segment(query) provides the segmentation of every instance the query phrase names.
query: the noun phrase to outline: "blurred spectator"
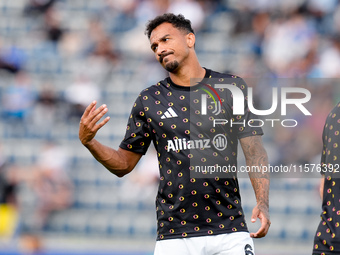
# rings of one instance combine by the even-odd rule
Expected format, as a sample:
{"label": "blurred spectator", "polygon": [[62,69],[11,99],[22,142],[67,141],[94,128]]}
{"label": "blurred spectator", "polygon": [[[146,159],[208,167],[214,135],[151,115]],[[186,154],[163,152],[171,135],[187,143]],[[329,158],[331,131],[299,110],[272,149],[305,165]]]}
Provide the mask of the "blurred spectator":
{"label": "blurred spectator", "polygon": [[102,18],[96,15],[88,18],[87,23],[87,28],[83,31],[77,31],[71,30],[63,36],[63,40],[61,42],[61,46],[62,52],[66,56],[74,58],[79,55],[83,58],[88,57],[91,53],[96,44],[104,37],[108,36],[103,26],[102,22]]}
{"label": "blurred spectator", "polygon": [[194,0],[175,0],[170,2],[170,5],[167,11],[168,12],[176,14],[183,14],[185,18],[190,20],[192,24],[192,28],[193,28],[195,32],[198,32],[201,28],[205,19],[205,13],[200,3]]}
{"label": "blurred spectator", "polygon": [[316,40],[315,30],[308,22],[305,15],[297,10],[292,12],[288,19],[283,19],[283,18],[273,21],[265,32],[265,39],[262,46],[263,48],[264,60],[270,69],[279,77],[291,77],[292,65],[296,61],[306,56],[315,45],[315,38]]}
{"label": "blurred spectator", "polygon": [[[107,84],[107,79],[111,74],[118,66],[120,59],[118,52],[115,45],[115,38],[107,32],[100,18],[96,16],[91,18],[88,23],[88,28],[80,37],[82,41],[80,48],[83,53],[83,61],[87,62],[82,67],[78,68],[78,72],[82,73],[86,73],[87,78],[93,81],[98,84]],[[89,65],[92,68],[88,68]]]}
{"label": "blurred spectator", "polygon": [[54,90],[53,86],[50,84],[45,84],[42,88],[37,97],[32,108],[32,112],[31,112],[29,121],[30,129],[30,134],[40,137],[50,137],[52,130],[65,118],[66,114],[62,112],[61,105],[61,100]]}
{"label": "blurred spectator", "polygon": [[103,36],[94,44],[92,49],[90,53],[90,58],[98,58],[106,61],[107,63],[105,64],[115,64],[118,60],[118,55],[116,51],[114,50],[114,46],[111,39],[109,37]]}
{"label": "blurred spectator", "polygon": [[323,1],[317,0],[310,0],[308,1],[307,2],[308,8],[310,11],[310,12],[319,14],[320,16],[328,14],[332,12],[336,6],[338,1],[336,0],[321,0]]}
{"label": "blurred spectator", "polygon": [[88,22],[88,26],[86,31],[85,32],[85,36],[87,39],[85,43],[86,43],[86,47],[90,48],[87,50],[90,51],[94,46],[97,43],[103,38],[108,36],[108,35],[103,26],[103,24],[100,19],[100,17],[92,17]]}
{"label": "blurred spectator", "polygon": [[118,54],[114,51],[111,39],[107,37],[104,37],[100,39],[94,47],[94,48],[92,52],[92,56],[99,57],[106,59],[108,62],[115,63],[118,58]]}
{"label": "blurred spectator", "polygon": [[252,50],[257,56],[261,57],[262,55],[262,48],[261,48],[263,40],[264,40],[265,32],[270,23],[270,17],[269,13],[263,12],[259,12],[261,13],[256,13],[253,17],[251,23],[252,27],[251,31],[252,35],[251,46]]}
{"label": "blurred spectator", "polygon": [[135,7],[135,6],[138,1],[139,0],[105,0],[105,6],[116,10],[120,13],[123,13],[127,15],[130,15]]}
{"label": "blurred spectator", "polygon": [[319,68],[323,77],[332,78],[339,78],[340,76],[340,33],[338,34],[333,36],[330,41],[328,47],[322,52],[320,57]]}
{"label": "blurred spectator", "polygon": [[[38,156],[36,163],[30,166],[14,166],[9,170],[7,175],[12,183],[19,186],[18,195],[19,197],[18,206],[21,216],[21,232],[30,235],[34,232],[43,230],[47,225],[50,216],[55,212],[68,208],[73,203],[73,185],[67,173],[69,164],[68,154],[64,147],[59,145],[55,142],[46,140]],[[27,200],[23,199],[22,192],[31,197]]]}
{"label": "blurred spectator", "polygon": [[100,91],[96,84],[91,81],[88,76],[84,74],[80,74],[74,83],[69,86],[65,91],[65,100],[70,104],[69,119],[74,119],[78,122],[86,107],[94,100],[100,100]]}
{"label": "blurred spectator", "polygon": [[316,48],[313,47],[310,51],[306,53],[306,55],[297,60],[295,63],[292,63],[290,74],[291,77],[299,77],[318,78],[323,77],[322,74],[318,68],[316,67],[318,62],[318,56],[317,58]]}
{"label": "blurred spectator", "polygon": [[305,6],[307,9],[310,15],[312,15],[314,20],[313,20],[315,27],[320,34],[325,35],[335,32],[334,28],[335,30],[332,14],[333,12],[336,8],[338,0],[310,0],[305,2]]}
{"label": "blurred spectator", "polygon": [[150,147],[147,153],[143,156],[141,161],[133,171],[129,174],[127,179],[122,186],[120,194],[124,200],[131,200],[137,202],[147,202],[153,201],[156,195],[159,181],[159,172],[157,155],[156,150],[152,147]]}
{"label": "blurred spectator", "polygon": [[13,237],[18,224],[17,201],[17,197],[16,190],[17,186],[15,180],[12,175],[6,158],[3,151],[2,145],[0,143],[0,238],[6,238],[9,242]]}
{"label": "blurred spectator", "polygon": [[47,40],[52,41],[50,42],[58,43],[62,38],[64,34],[64,30],[61,25],[60,22],[60,18],[55,8],[49,8],[46,12],[44,16],[44,22]]}
{"label": "blurred spectator", "polygon": [[[20,237],[20,244],[23,254],[38,254],[42,249],[41,231],[47,227],[49,219],[54,213],[68,208],[73,203],[73,184],[67,174],[68,166],[68,155],[64,148],[51,141],[46,141],[40,153],[36,164],[30,167],[24,166],[13,166],[3,174],[1,151],[0,152],[0,199],[5,200],[0,202],[0,236],[10,231],[13,236],[14,230],[17,230]],[[33,197],[25,202],[22,196],[22,192]],[[14,193],[16,185],[18,188],[18,194]],[[18,218],[20,218],[20,223],[16,229]],[[5,227],[2,221],[6,221]],[[18,213],[21,217],[16,217]],[[18,195],[18,202],[16,198]]]}
{"label": "blurred spectator", "polygon": [[0,143],[0,204],[12,204],[10,205],[16,206],[17,202],[15,194],[15,190],[16,188],[14,180],[11,177],[9,173],[8,164],[3,152],[2,146]]}
{"label": "blurred spectator", "polygon": [[29,177],[30,185],[37,199],[37,204],[35,208],[35,215],[34,220],[36,229],[43,229],[46,225],[52,213],[68,208],[73,203],[73,185],[67,173],[68,163],[67,151],[63,147],[51,142],[46,142],[40,154],[36,164],[32,168],[31,177]]}
{"label": "blurred spectator", "polygon": [[248,8],[242,8],[239,10],[234,10],[232,14],[234,23],[233,30],[233,35],[237,35],[245,33],[251,33],[251,29],[252,19],[254,15]]}
{"label": "blurred spectator", "polygon": [[44,254],[43,250],[43,246],[41,238],[38,236],[39,235],[26,233],[22,235],[20,239],[20,249],[22,253],[22,254],[29,255],[42,255]]}
{"label": "blurred spectator", "polygon": [[137,20],[138,24],[144,27],[144,26],[147,21],[152,19],[156,16],[166,12],[169,8],[171,0],[144,0],[139,3],[138,8],[135,8],[135,12],[134,15]]}
{"label": "blurred spectator", "polygon": [[14,73],[18,72],[19,70],[18,66],[14,65],[14,64],[9,62],[5,59],[0,57],[0,69],[3,69],[8,71]]}
{"label": "blurred spectator", "polygon": [[331,18],[331,24],[335,25],[334,26],[334,33],[340,33],[340,5],[337,5],[334,11],[334,16],[329,17]]}
{"label": "blurred spectator", "polygon": [[13,124],[12,128],[22,134],[24,126],[24,122],[26,119],[30,111],[34,101],[34,94],[31,89],[31,80],[29,74],[22,71],[16,75],[13,83],[5,89],[2,98],[2,111],[3,117],[8,120],[8,124]]}
{"label": "blurred spectator", "polygon": [[42,14],[49,10],[49,8],[57,1],[53,0],[27,0],[27,3],[24,9],[24,14],[34,16],[38,14]]}
{"label": "blurred spectator", "polygon": [[20,71],[25,61],[25,55],[22,49],[19,48],[13,45],[9,47],[6,47],[2,46],[1,37],[0,39],[0,69],[3,69],[8,71],[12,73],[16,73]]}
{"label": "blurred spectator", "polygon": [[103,7],[100,11],[100,16],[102,21],[106,26],[111,33],[124,32],[134,28],[136,25],[136,20],[134,16],[134,10],[139,7],[141,1],[137,0],[105,0],[103,6]]}

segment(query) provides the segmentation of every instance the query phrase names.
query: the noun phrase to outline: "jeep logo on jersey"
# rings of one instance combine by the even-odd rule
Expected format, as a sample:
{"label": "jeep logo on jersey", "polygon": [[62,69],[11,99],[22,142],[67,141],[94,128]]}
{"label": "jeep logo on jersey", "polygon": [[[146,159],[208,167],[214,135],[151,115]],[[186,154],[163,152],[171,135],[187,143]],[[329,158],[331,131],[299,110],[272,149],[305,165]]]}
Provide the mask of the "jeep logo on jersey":
{"label": "jeep logo on jersey", "polygon": [[219,134],[214,137],[212,141],[208,139],[186,140],[186,138],[182,138],[170,140],[167,140],[167,152],[174,151],[192,149],[206,149],[211,148],[211,145],[213,145],[215,149],[221,151],[227,148],[227,139],[225,135],[223,134]]}

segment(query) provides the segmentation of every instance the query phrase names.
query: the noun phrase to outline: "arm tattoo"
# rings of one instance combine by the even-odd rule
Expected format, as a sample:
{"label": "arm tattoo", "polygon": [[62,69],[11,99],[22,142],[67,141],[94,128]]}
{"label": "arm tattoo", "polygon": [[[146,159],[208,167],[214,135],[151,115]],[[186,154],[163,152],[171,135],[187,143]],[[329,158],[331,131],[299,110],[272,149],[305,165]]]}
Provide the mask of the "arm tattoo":
{"label": "arm tattoo", "polygon": [[258,207],[266,216],[269,220],[269,186],[270,182],[269,178],[269,174],[267,171],[263,171],[263,167],[268,167],[268,161],[267,154],[263,146],[261,136],[251,136],[245,138],[239,139],[246,159],[247,166],[251,167],[250,168],[249,175],[255,194],[258,206]]}

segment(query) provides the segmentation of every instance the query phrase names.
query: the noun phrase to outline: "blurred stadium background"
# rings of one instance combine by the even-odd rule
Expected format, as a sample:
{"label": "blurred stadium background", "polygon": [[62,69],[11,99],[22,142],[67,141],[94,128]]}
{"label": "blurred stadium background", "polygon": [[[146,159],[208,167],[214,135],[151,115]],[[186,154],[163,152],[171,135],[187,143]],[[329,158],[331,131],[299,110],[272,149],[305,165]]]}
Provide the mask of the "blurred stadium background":
{"label": "blurred stadium background", "polygon": [[[182,13],[193,22],[197,37],[196,48],[202,65],[217,71],[227,71],[248,79],[251,86],[256,87],[255,100],[260,106],[267,107],[262,99],[279,78],[309,79],[302,86],[313,92],[309,106],[314,116],[304,119],[297,115],[299,126],[293,130],[278,127],[266,129],[265,144],[272,165],[318,163],[320,157],[322,128],[327,114],[339,99],[340,55],[340,5],[338,0],[288,0],[284,1],[256,0],[251,1],[221,0],[0,0],[0,200],[0,254],[152,254],[156,233],[154,201],[157,183],[157,163],[151,150],[135,172],[128,177],[120,179],[105,171],[78,141],[78,123],[84,107],[94,99],[108,105],[111,120],[98,134],[98,139],[107,145],[117,148],[123,136],[128,115],[135,99],[141,90],[163,78],[166,74],[155,60],[144,32],[145,23],[156,15],[166,12]],[[306,178],[287,178],[283,175],[272,178],[270,206],[272,225],[267,237],[255,242],[258,255],[288,254],[302,255],[311,253],[314,234],[319,221],[321,202],[318,194],[319,174],[314,174]],[[240,177],[240,183],[244,209],[249,223],[255,199],[249,179]],[[249,227],[254,231],[258,225]]]}

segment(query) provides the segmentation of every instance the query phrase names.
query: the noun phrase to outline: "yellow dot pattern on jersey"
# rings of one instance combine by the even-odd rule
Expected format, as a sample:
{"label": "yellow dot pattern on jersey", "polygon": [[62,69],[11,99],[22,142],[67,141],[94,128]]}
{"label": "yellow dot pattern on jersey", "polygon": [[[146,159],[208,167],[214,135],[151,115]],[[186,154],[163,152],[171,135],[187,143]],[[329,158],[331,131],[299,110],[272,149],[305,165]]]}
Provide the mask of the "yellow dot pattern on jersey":
{"label": "yellow dot pattern on jersey", "polygon": [[[212,112],[215,107],[211,104],[207,105],[208,115],[202,117],[201,110],[201,96],[202,90],[197,89],[193,91],[179,88],[168,78],[142,91],[134,104],[129,120],[125,137],[121,144],[121,148],[144,154],[152,141],[157,151],[160,171],[159,188],[156,201],[158,224],[158,239],[162,240],[167,238],[209,235],[247,230],[239,200],[238,184],[236,179],[228,180],[219,177],[211,178],[191,178],[190,173],[195,170],[195,165],[190,163],[195,160],[203,164],[208,164],[212,161],[222,160],[224,164],[236,166],[237,146],[237,139],[251,135],[262,135],[261,128],[223,127],[213,127],[212,124],[215,119],[224,117],[241,122],[248,119],[244,116],[232,116],[232,95],[227,89],[215,89],[221,97],[222,105],[221,116],[215,116]],[[201,141],[208,140],[221,133],[228,139],[227,151],[222,152],[213,149],[211,142],[208,147],[197,146],[196,140]],[[219,78],[220,83],[227,83],[239,87],[246,96],[247,87],[242,80],[234,76],[214,73],[209,71],[207,78]],[[226,82],[230,78],[239,82]]]}

